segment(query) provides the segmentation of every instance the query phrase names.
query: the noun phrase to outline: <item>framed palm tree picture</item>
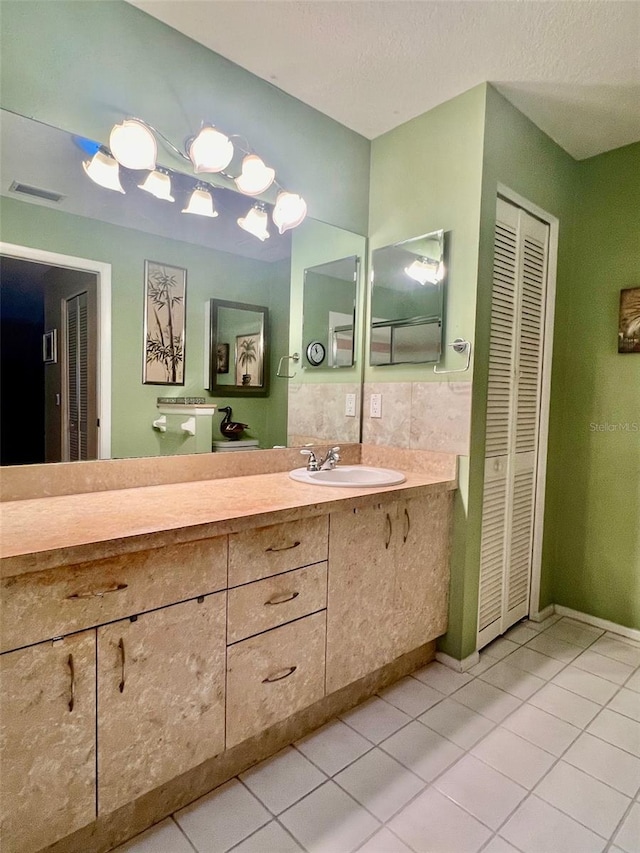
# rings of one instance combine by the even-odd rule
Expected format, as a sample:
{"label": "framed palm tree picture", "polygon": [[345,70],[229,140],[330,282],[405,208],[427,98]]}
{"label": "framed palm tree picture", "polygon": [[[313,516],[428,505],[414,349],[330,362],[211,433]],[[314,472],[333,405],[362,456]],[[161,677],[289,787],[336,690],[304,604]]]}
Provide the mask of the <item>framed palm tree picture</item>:
{"label": "framed palm tree picture", "polygon": [[184,385],[185,353],[186,279],[186,270],[146,259],[145,264],[144,330],[145,350],[144,355],[143,384]]}
{"label": "framed palm tree picture", "polygon": [[261,387],[263,383],[262,375],[263,371],[261,339],[260,333],[236,335],[236,349],[235,353],[236,373],[236,385],[244,387]]}

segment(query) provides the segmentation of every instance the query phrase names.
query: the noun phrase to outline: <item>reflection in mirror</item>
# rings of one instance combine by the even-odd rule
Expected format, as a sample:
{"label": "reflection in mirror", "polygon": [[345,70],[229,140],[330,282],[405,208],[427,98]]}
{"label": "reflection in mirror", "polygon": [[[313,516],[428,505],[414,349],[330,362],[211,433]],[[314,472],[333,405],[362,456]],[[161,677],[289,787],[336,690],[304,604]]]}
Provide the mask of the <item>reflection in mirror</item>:
{"label": "reflection in mirror", "polygon": [[320,368],[337,368],[352,367],[354,363],[354,331],[356,320],[358,267],[359,259],[355,256],[351,256],[304,269],[303,314],[303,345],[305,356],[305,366]]}
{"label": "reflection in mirror", "polygon": [[[212,187],[218,218],[181,214],[188,201],[187,175],[172,186],[175,203],[155,197],[140,189],[145,173],[121,170],[124,195],[98,186],[88,179],[81,165],[89,157],[83,141],[67,132],[3,110],[0,117],[0,253],[19,260],[32,273],[41,261],[37,283],[30,274],[16,284],[13,317],[19,312],[19,332],[2,335],[4,369],[17,364],[15,375],[20,376],[21,422],[30,426],[13,432],[5,427],[16,407],[5,399],[0,411],[3,443],[2,464],[23,464],[72,458],[45,454],[44,391],[37,390],[44,374],[57,369],[43,362],[44,312],[42,303],[43,279],[55,265],[70,280],[69,270],[89,272],[97,284],[97,389],[98,458],[138,457],[197,452],[193,438],[180,429],[180,415],[167,415],[167,429],[163,433],[152,425],[158,418],[158,396],[206,397],[221,408],[233,398],[234,420],[251,425],[251,436],[264,448],[287,444],[289,381],[275,378],[278,358],[302,349],[302,269],[319,263],[365,252],[363,237],[311,219],[281,236],[270,223],[270,237],[263,242],[237,226],[237,218],[244,217],[254,201],[230,188]],[[142,382],[144,350],[144,265],[149,259],[187,272],[184,385],[172,389]],[[222,391],[206,396],[210,378],[209,323],[204,313],[212,298],[268,308],[270,346],[264,356],[261,386],[250,369],[239,375],[251,377],[249,386],[234,385],[235,344],[240,331],[221,343],[229,343],[229,374],[215,374]],[[337,444],[360,440],[352,419],[335,421],[327,441]],[[36,444],[5,456],[4,452],[11,435],[20,442],[31,433]],[[3,300],[8,288],[7,261],[1,270]],[[213,439],[219,439],[220,414],[213,416]],[[293,270],[292,236],[298,241],[298,259]],[[29,342],[30,362],[16,344]],[[64,342],[58,334],[58,358]],[[360,346],[360,329],[356,329],[356,346]]]}
{"label": "reflection in mirror", "polygon": [[236,302],[212,299],[210,305],[210,376],[208,389],[216,396],[267,396],[269,392],[268,362],[269,352],[268,308]]}
{"label": "reflection in mirror", "polygon": [[408,363],[434,363],[440,360],[442,342],[443,296],[445,281],[444,248],[444,232],[442,230],[372,251],[372,275],[370,364],[375,366]]}

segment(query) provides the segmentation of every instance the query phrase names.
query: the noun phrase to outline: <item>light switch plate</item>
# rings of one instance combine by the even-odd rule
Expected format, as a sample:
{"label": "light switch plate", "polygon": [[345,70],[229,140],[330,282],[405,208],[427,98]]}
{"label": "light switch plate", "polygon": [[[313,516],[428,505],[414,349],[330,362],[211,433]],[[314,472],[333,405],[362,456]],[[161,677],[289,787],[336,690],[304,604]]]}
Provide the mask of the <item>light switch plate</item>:
{"label": "light switch plate", "polygon": [[347,393],[345,397],[345,416],[350,417],[356,417],[356,393]]}
{"label": "light switch plate", "polygon": [[382,394],[371,394],[370,401],[370,418],[381,418],[382,414],[381,410],[382,406]]}

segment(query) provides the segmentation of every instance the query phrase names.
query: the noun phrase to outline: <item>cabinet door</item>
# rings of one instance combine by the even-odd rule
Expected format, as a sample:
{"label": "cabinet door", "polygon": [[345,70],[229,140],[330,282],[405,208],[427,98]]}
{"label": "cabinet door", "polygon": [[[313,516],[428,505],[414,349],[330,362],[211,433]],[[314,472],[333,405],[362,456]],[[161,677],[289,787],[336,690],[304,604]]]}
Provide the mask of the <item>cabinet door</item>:
{"label": "cabinet door", "polygon": [[392,542],[396,562],[394,599],[395,627],[391,638],[394,644],[394,658],[404,654],[445,633],[447,624],[449,577],[449,550],[452,498],[450,492],[398,502]]}
{"label": "cabinet door", "polygon": [[224,750],[225,652],[225,627],[226,593],[216,594],[179,604],[98,628],[98,814],[106,814]]}
{"label": "cabinet door", "polygon": [[370,509],[331,513],[330,520],[329,572],[327,616],[327,693],[333,692],[375,670],[395,658],[393,634],[396,630],[394,604],[394,579],[396,559],[393,532],[397,524],[397,504],[389,503]]}
{"label": "cabinet door", "polygon": [[2,853],[32,853],[92,822],[95,816],[95,631],[86,631],[52,643],[45,643],[5,654],[0,659],[0,741],[2,777],[0,785],[0,804]]}

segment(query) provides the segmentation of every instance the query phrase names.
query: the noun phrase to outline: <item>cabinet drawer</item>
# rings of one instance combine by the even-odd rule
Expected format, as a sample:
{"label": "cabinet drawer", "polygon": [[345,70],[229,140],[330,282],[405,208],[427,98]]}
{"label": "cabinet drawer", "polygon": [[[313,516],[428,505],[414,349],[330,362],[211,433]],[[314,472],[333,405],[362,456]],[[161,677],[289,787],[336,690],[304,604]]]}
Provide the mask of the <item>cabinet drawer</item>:
{"label": "cabinet drawer", "polygon": [[324,694],[326,615],[323,611],[249,639],[227,648],[227,721],[226,744],[227,749],[281,721],[322,698]]}
{"label": "cabinet drawer", "polygon": [[144,551],[6,579],[2,582],[0,606],[0,642],[2,651],[27,645],[226,588],[227,537],[220,537]]}
{"label": "cabinet drawer", "polygon": [[229,587],[236,586],[314,563],[327,560],[328,552],[328,516],[319,516],[242,532],[229,536]]}
{"label": "cabinet drawer", "polygon": [[295,570],[230,590],[228,600],[228,615],[227,642],[231,644],[319,610],[326,608],[327,578],[327,562]]}

